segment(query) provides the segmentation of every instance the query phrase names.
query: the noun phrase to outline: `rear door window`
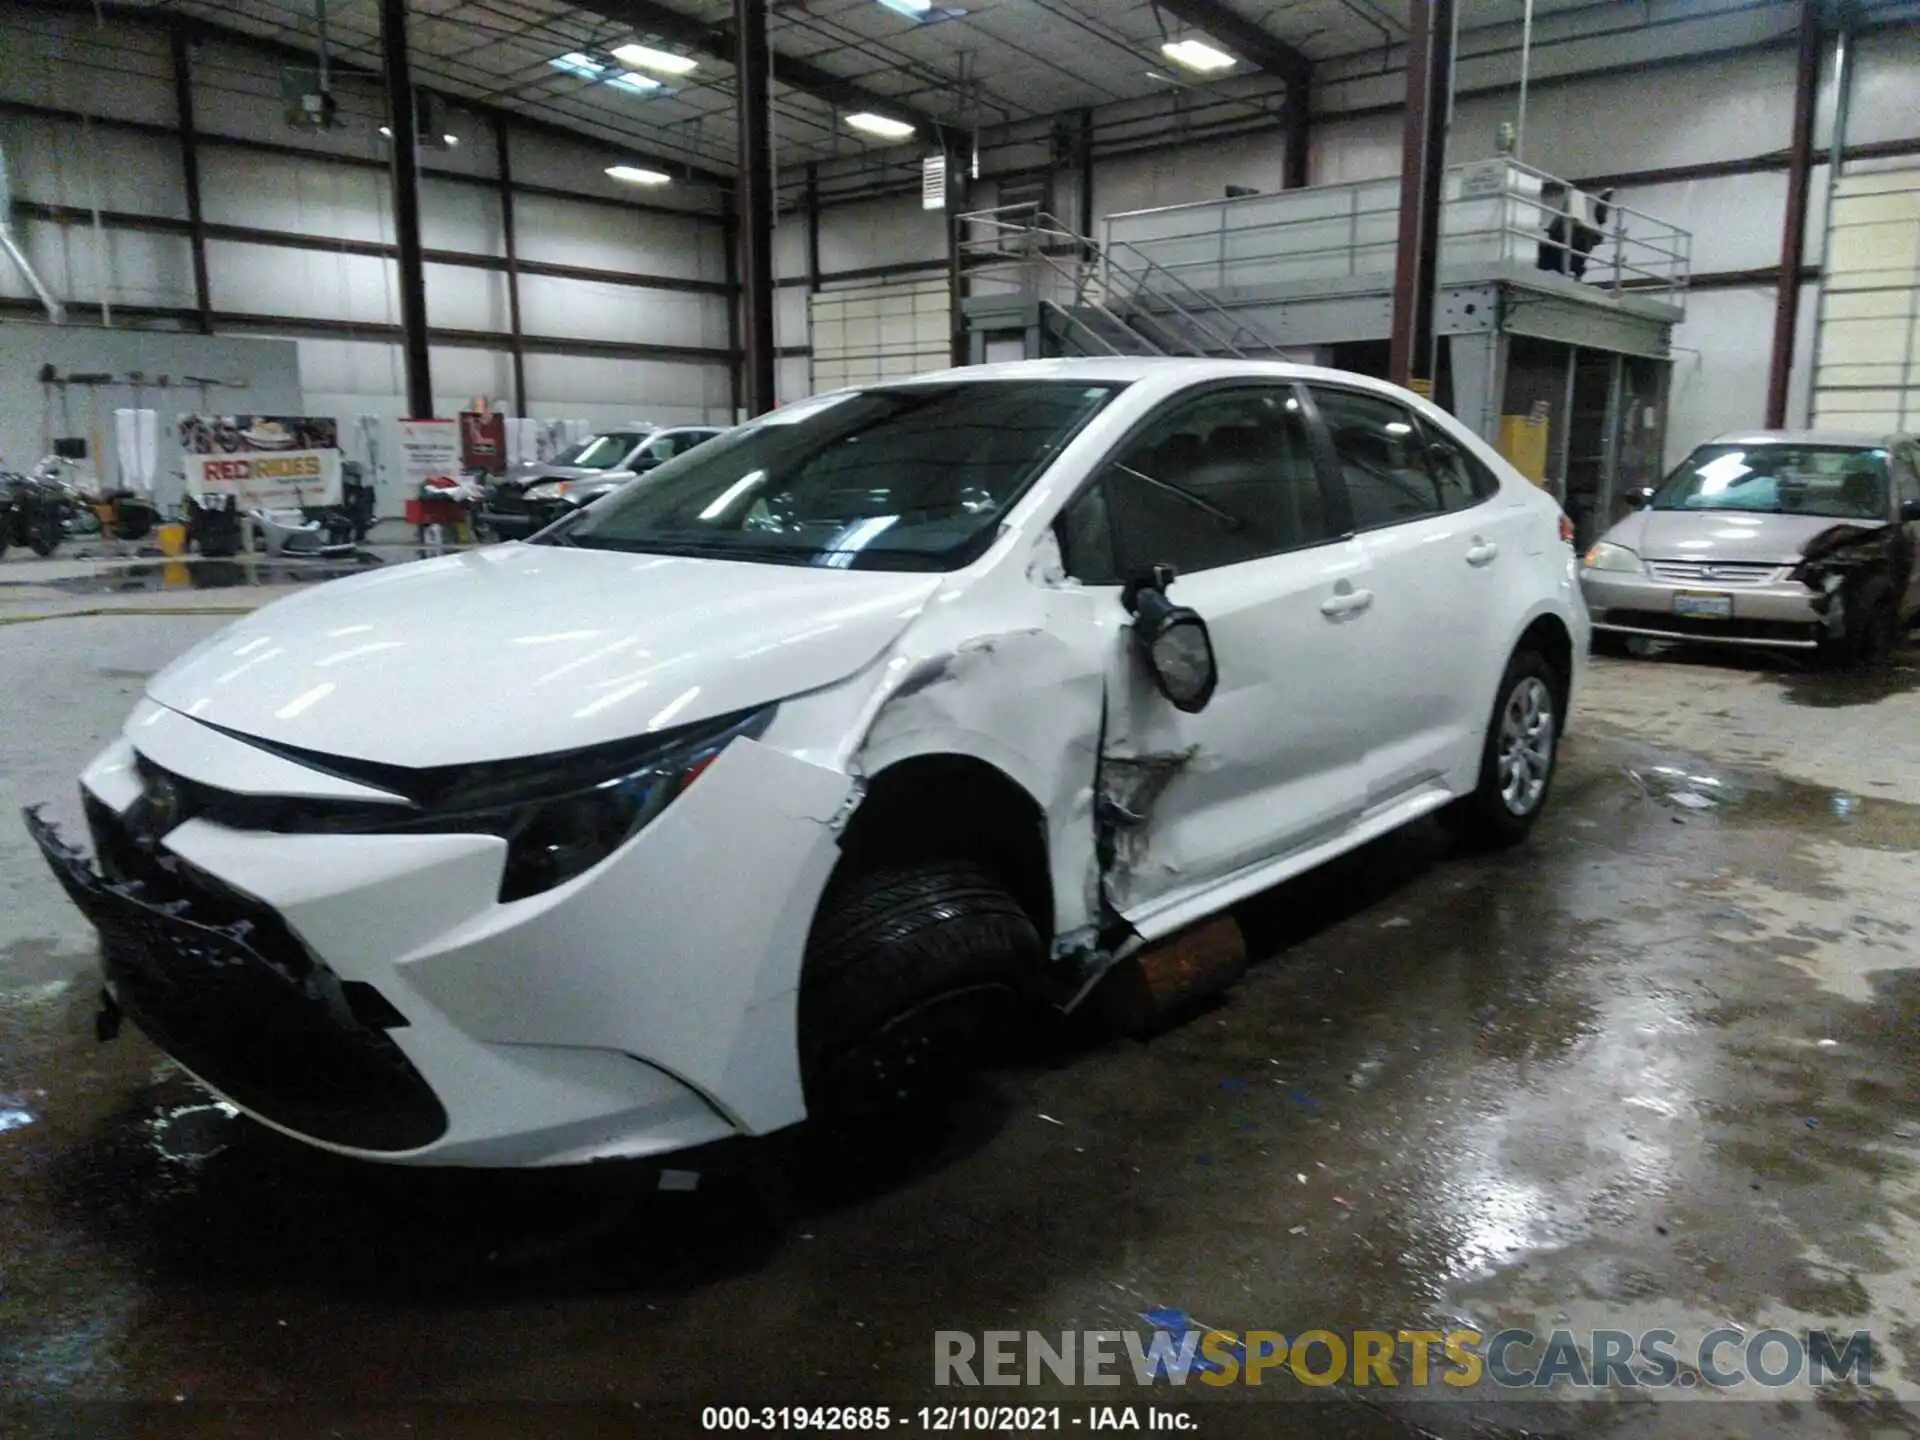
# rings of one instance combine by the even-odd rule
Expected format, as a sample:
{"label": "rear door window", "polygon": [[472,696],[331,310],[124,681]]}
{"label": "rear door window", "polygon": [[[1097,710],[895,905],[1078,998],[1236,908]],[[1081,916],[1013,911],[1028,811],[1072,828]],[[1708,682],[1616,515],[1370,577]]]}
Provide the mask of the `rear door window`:
{"label": "rear door window", "polygon": [[1427,461],[1424,439],[1412,411],[1384,397],[1343,389],[1312,387],[1313,398],[1329,437],[1350,503],[1355,530],[1366,530],[1432,517],[1474,502],[1472,476],[1463,469],[1449,473],[1444,483]]}

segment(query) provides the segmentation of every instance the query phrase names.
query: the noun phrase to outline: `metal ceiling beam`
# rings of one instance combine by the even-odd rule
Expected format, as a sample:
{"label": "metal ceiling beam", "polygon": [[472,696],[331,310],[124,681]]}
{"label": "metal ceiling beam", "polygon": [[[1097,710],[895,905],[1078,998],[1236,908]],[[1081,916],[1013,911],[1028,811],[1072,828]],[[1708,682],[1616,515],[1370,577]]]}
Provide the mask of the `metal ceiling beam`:
{"label": "metal ceiling beam", "polygon": [[[730,21],[709,25],[651,0],[591,0],[581,9],[634,30],[637,36],[649,34],[733,65],[737,59],[740,44],[738,26]],[[889,115],[914,125],[923,138],[931,139],[948,123],[918,109],[864,88],[809,61],[774,50],[770,52],[772,76],[777,83],[810,96],[845,112],[869,111]]]}
{"label": "metal ceiling beam", "polygon": [[1283,179],[1286,188],[1299,188],[1309,184],[1308,155],[1310,146],[1312,62],[1308,55],[1228,8],[1223,0],[1154,0],[1159,9],[1196,28],[1266,72],[1282,79],[1286,86],[1283,120],[1287,134]]}
{"label": "metal ceiling beam", "polygon": [[1210,37],[1269,73],[1305,89],[1310,82],[1312,62],[1306,54],[1230,9],[1222,0],[1155,0],[1158,9],[1203,31]]}
{"label": "metal ceiling beam", "polygon": [[[172,21],[183,27],[189,41],[204,37],[233,42],[298,65],[313,65],[316,59],[314,50],[306,44],[283,37],[293,32],[283,30],[280,36],[259,33],[213,19],[189,9],[159,10],[150,5],[128,4],[121,0],[31,0],[31,8],[80,15],[90,19],[100,16],[147,27],[160,27]],[[732,186],[734,177],[681,159],[648,151],[644,145],[568,125],[437,87],[428,86],[450,96],[462,108],[489,119],[503,118],[520,131],[621,151],[622,157],[666,171],[690,183],[717,188]],[[329,62],[334,72],[377,87],[385,85],[384,71],[340,59],[336,54]],[[224,141],[226,137],[201,135],[202,141]]]}

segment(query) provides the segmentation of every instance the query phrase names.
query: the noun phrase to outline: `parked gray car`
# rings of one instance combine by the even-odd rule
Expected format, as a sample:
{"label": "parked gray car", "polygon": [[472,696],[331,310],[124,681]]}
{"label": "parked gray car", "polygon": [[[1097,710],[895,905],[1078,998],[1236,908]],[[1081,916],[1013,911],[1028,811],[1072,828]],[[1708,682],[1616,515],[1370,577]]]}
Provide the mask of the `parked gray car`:
{"label": "parked gray car", "polygon": [[1839,660],[1859,660],[1886,653],[1920,612],[1920,445],[1911,436],[1821,431],[1770,431],[1723,436],[1699,447],[1657,488],[1633,495],[1639,508],[1613,526],[1585,555],[1580,573],[1597,645],[1619,647],[1628,636],[1826,651]]}
{"label": "parked gray car", "polygon": [[722,432],[722,427],[692,426],[649,428],[637,426],[609,430],[595,435],[550,460],[514,466],[487,487],[487,499],[480,516],[481,526],[498,539],[523,538],[640,474]]}

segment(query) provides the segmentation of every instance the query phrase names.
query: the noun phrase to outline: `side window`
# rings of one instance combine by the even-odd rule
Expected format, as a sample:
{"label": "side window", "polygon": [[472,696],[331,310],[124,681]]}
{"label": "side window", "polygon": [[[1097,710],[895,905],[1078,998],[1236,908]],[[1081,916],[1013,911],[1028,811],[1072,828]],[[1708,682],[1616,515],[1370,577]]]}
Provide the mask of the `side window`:
{"label": "side window", "polygon": [[[1113,573],[1122,578],[1163,562],[1184,574],[1234,564],[1335,538],[1324,504],[1304,415],[1290,386],[1261,386],[1215,391],[1179,404],[1152,423],[1109,462],[1100,484],[1111,529]],[[1084,497],[1068,513],[1066,549],[1072,553],[1073,511]]]}
{"label": "side window", "polygon": [[655,440],[646,447],[645,453],[655,459],[663,461],[672,457],[681,451],[680,436],[664,436]]}
{"label": "side window", "polygon": [[1437,484],[1443,508],[1449,512],[1467,509],[1492,497],[1500,489],[1497,477],[1469,451],[1452,437],[1425,419],[1419,419],[1417,423],[1426,446],[1426,458]]}
{"label": "side window", "polygon": [[1429,517],[1460,506],[1447,504],[1440,478],[1427,466],[1422,439],[1412,413],[1390,400],[1357,392],[1314,387],[1314,397],[1332,441],[1351,506],[1355,530],[1365,530]]}
{"label": "side window", "polygon": [[1111,520],[1105,481],[1099,481],[1081,493],[1061,514],[1056,529],[1065,571],[1085,584],[1108,585],[1122,583],[1114,551]]}
{"label": "side window", "polygon": [[1920,501],[1920,445],[1910,443],[1900,446],[1896,452],[1897,462],[1894,467],[1896,498],[1899,503],[1904,504],[1911,501]]}

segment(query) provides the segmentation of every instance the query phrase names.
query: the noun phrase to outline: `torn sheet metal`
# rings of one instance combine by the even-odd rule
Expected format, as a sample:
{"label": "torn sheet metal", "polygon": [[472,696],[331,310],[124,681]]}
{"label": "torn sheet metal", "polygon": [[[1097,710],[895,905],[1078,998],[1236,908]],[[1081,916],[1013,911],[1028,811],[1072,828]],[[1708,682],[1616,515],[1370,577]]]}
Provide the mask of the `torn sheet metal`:
{"label": "torn sheet metal", "polygon": [[1145,866],[1155,862],[1151,852],[1152,822],[1157,802],[1178,777],[1192,765],[1198,754],[1197,744],[1176,750],[1135,754],[1108,749],[1101,757],[1096,814],[1097,835],[1101,859],[1104,898],[1117,911],[1131,899],[1133,877]]}
{"label": "torn sheet metal", "polygon": [[848,773],[863,785],[893,765],[924,755],[965,755],[993,766],[1027,793],[1044,818],[1054,905],[1055,952],[1067,958],[1095,953],[1103,914],[1094,839],[1094,788],[1109,656],[1118,648],[1126,617],[1109,594],[1086,591],[1037,560],[1033,566],[1005,567],[957,581],[933,595],[892,649],[857,680],[785,702],[769,738],[790,754]]}

